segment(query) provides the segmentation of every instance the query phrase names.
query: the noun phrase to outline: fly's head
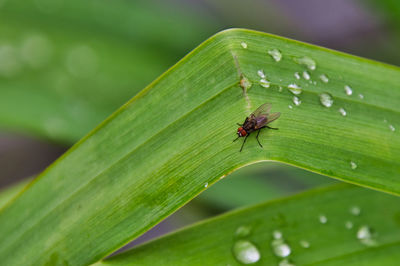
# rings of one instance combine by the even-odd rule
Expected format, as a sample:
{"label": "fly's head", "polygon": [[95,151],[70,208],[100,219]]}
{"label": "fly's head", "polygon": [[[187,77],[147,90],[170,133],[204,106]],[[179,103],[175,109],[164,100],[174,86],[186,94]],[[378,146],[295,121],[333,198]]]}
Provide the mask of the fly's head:
{"label": "fly's head", "polygon": [[243,137],[247,135],[246,129],[245,131],[243,128],[244,127],[239,127],[237,132],[238,136],[239,137]]}

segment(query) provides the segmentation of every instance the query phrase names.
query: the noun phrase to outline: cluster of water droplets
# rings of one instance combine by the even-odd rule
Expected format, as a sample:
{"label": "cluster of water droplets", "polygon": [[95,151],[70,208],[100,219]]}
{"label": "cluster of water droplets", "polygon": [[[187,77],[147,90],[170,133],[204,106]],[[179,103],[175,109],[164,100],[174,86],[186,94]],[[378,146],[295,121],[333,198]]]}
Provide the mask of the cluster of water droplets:
{"label": "cluster of water droplets", "polygon": [[236,260],[243,264],[251,264],[255,263],[260,260],[261,256],[261,254],[259,250],[256,246],[255,244],[250,241],[245,239],[245,238],[249,236],[251,232],[251,227],[247,226],[242,226],[238,227],[235,233],[235,237],[238,239],[234,242],[233,248],[232,246],[232,251]]}
{"label": "cluster of water droplets", "polygon": [[[252,264],[258,262],[261,258],[261,253],[258,247],[254,243],[247,239],[251,233],[252,229],[251,227],[246,225],[238,227],[235,232],[235,239],[236,239],[232,248],[233,254],[237,261],[243,264]],[[351,233],[355,239],[357,239],[362,245],[369,246],[373,246],[377,245],[376,234],[372,228],[366,224],[362,224],[354,230],[355,226],[352,219],[357,219],[361,214],[361,207],[354,205],[349,207],[348,212],[351,218],[344,222],[344,229]],[[270,243],[271,251],[280,261],[278,265],[294,265],[290,258],[293,254],[292,249],[288,242],[284,237],[284,234],[279,230],[274,230],[272,233],[272,238]],[[324,214],[319,214],[317,218],[321,226],[329,226],[327,216]],[[304,239],[300,239],[298,242],[298,246],[304,249],[309,249],[311,246],[310,242]]]}
{"label": "cluster of water droplets", "polygon": [[[315,60],[307,56],[302,56],[298,57],[292,57],[292,60],[296,63],[306,68],[306,70],[298,71],[293,74],[295,82],[290,83],[285,87],[293,94],[292,103],[288,104],[288,108],[292,109],[302,104],[301,95],[303,90],[301,85],[301,81],[303,78],[309,84],[316,85],[317,81],[312,79],[312,74],[317,68],[317,64]],[[335,105],[334,97],[327,91],[319,93],[319,101],[322,106],[326,108],[330,108]],[[268,80],[264,71],[260,69],[257,73],[260,79],[259,81],[259,85],[265,88],[269,88],[272,83]],[[268,54],[275,62],[279,62],[283,59],[283,55],[281,51],[275,48],[268,50]],[[354,90],[351,85],[345,84],[343,87],[344,94],[348,97],[354,97]],[[328,75],[324,73],[317,75],[321,83],[329,83],[330,79]],[[339,106],[337,110],[342,117],[347,117],[350,113],[343,106]],[[247,88],[251,87],[251,82],[246,79],[242,79],[241,84],[243,88]],[[357,166],[356,162],[351,161],[350,166],[352,170],[356,170]],[[388,124],[389,130],[393,132],[397,129],[392,124]],[[357,94],[359,99],[364,99],[364,95],[360,93]],[[282,92],[283,87],[279,84],[278,88],[279,92]],[[242,44],[243,48],[247,48],[247,44],[245,45]],[[341,80],[342,77],[338,76]],[[305,86],[309,86],[306,83]]]}

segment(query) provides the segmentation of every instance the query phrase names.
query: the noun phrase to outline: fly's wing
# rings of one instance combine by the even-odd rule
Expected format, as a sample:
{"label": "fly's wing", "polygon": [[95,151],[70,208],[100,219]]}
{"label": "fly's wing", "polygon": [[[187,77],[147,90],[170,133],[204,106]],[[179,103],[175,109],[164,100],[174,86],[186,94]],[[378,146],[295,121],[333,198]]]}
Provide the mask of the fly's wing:
{"label": "fly's wing", "polygon": [[267,117],[267,124],[270,123],[275,120],[279,118],[281,113],[279,112],[275,112],[277,113],[268,114]]}
{"label": "fly's wing", "polygon": [[267,116],[269,113],[271,108],[271,104],[270,103],[266,103],[262,105],[255,110],[250,116],[258,117],[261,116]]}

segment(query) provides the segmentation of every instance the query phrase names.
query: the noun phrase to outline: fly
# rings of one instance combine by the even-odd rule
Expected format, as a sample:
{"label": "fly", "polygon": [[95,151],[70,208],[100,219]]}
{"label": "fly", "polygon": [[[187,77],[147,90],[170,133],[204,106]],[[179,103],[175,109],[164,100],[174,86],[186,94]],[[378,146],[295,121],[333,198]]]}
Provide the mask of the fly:
{"label": "fly", "polygon": [[280,117],[280,112],[270,113],[271,105],[270,103],[265,103],[259,107],[252,113],[246,118],[243,124],[238,123],[239,127],[237,131],[238,137],[234,141],[235,141],[241,137],[245,137],[242,145],[240,151],[241,152],[246,141],[248,136],[254,131],[258,131],[256,138],[259,145],[263,147],[258,139],[261,128],[267,128],[271,129],[278,130],[278,128],[273,128],[267,125]]}

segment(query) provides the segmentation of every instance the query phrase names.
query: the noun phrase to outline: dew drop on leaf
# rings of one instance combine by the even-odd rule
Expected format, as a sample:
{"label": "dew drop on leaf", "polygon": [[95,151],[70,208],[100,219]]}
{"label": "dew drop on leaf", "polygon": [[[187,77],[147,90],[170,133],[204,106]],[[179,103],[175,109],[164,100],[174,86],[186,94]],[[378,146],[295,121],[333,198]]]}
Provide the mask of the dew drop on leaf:
{"label": "dew drop on leaf", "polygon": [[320,76],[320,80],[325,83],[328,83],[329,81],[329,79],[327,75],[325,74],[321,74]]}
{"label": "dew drop on leaf", "polygon": [[241,237],[245,237],[249,235],[251,232],[251,227],[249,226],[241,226],[237,228],[235,232],[235,236],[241,238]]}
{"label": "dew drop on leaf", "polygon": [[277,49],[270,49],[269,51],[268,49],[268,54],[277,62],[279,62],[282,58],[282,53]]}
{"label": "dew drop on leaf", "polygon": [[246,42],[241,42],[241,44],[242,48],[247,49],[248,46]]}
{"label": "dew drop on leaf", "polygon": [[367,246],[374,246],[377,244],[375,240],[373,239],[373,235],[370,227],[365,225],[361,226],[360,226],[357,232],[357,239],[363,244]]}
{"label": "dew drop on leaf", "polygon": [[262,80],[261,78],[259,82],[261,86],[265,88],[269,88],[270,86],[270,82],[266,79],[263,78]]}
{"label": "dew drop on leaf", "polygon": [[345,223],[345,227],[350,230],[351,229],[353,228],[353,223],[350,221],[346,221]]}
{"label": "dew drop on leaf", "polygon": [[283,259],[283,260],[279,262],[279,266],[294,266],[296,265],[292,263],[287,259]]}
{"label": "dew drop on leaf", "polygon": [[278,230],[274,230],[273,233],[273,238],[276,239],[281,239],[282,237],[282,233]]}
{"label": "dew drop on leaf", "polygon": [[310,74],[306,71],[304,71],[303,74],[303,78],[306,80],[310,80]]}
{"label": "dew drop on leaf", "polygon": [[305,248],[309,248],[310,246],[309,242],[304,240],[302,240],[299,242],[301,247]]}
{"label": "dew drop on leaf", "polygon": [[343,108],[339,108],[339,113],[343,116],[347,116],[347,113],[345,109]]}
{"label": "dew drop on leaf", "polygon": [[286,257],[290,255],[291,251],[291,249],[289,245],[282,239],[274,239],[271,244],[274,254],[279,257]]}
{"label": "dew drop on leaf", "polygon": [[297,106],[299,106],[301,104],[301,100],[296,96],[294,96],[293,99],[293,103]]}
{"label": "dew drop on leaf", "polygon": [[344,88],[346,95],[350,96],[351,94],[352,96],[353,91],[351,87],[347,85],[345,85]]}
{"label": "dew drop on leaf", "polygon": [[355,216],[356,216],[360,215],[361,211],[361,209],[357,206],[352,206],[349,211],[350,211],[351,214]]}
{"label": "dew drop on leaf", "polygon": [[324,93],[320,94],[320,101],[323,106],[328,108],[332,106],[334,101],[333,102],[333,97],[328,93]]}
{"label": "dew drop on leaf", "polygon": [[266,78],[265,74],[263,70],[258,70],[257,73],[258,75],[261,79]]}
{"label": "dew drop on leaf", "polygon": [[328,221],[326,216],[324,215],[320,215],[319,218],[320,223],[324,224],[328,223],[326,222]]}
{"label": "dew drop on leaf", "polygon": [[289,90],[292,94],[297,95],[301,94],[302,92],[302,88],[296,84],[292,83],[294,84],[289,84],[288,87]]}
{"label": "dew drop on leaf", "polygon": [[240,263],[245,264],[250,264],[255,263],[260,260],[261,256],[259,251],[257,247],[254,244],[249,241],[245,240],[239,240],[234,243],[233,248],[233,252],[234,256]]}
{"label": "dew drop on leaf", "polygon": [[316,68],[316,62],[311,58],[307,56],[302,56],[304,57],[296,57],[292,59],[298,64],[306,66],[309,70],[315,70]]}

